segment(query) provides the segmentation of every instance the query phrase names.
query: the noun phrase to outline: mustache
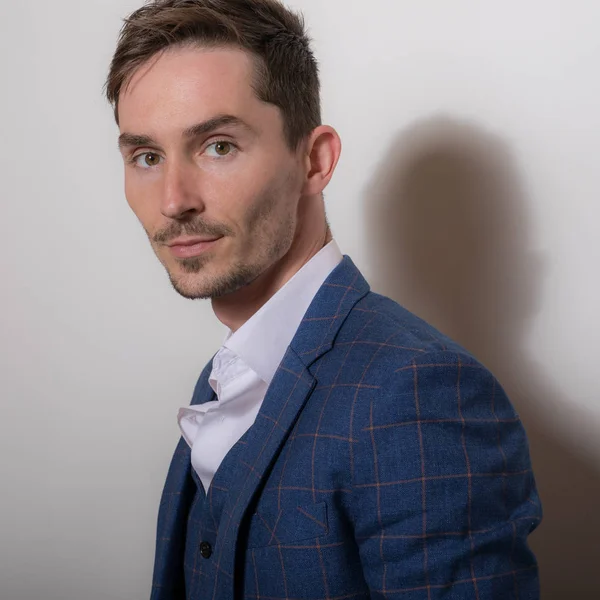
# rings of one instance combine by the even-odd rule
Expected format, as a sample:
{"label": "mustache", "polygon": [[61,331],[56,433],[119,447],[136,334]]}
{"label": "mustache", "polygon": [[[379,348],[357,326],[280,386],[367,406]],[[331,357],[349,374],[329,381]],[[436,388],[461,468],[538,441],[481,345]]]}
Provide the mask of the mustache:
{"label": "mustache", "polygon": [[179,222],[175,222],[149,236],[152,241],[157,244],[163,244],[182,236],[222,237],[227,236],[232,236],[233,232],[230,228],[223,224],[209,222],[203,219],[197,219],[193,221]]}

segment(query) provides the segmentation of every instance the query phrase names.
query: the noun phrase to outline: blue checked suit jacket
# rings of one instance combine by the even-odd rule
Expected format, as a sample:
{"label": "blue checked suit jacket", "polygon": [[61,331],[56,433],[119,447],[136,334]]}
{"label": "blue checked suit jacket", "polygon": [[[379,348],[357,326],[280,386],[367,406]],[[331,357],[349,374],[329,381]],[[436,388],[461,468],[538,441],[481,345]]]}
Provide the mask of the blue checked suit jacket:
{"label": "blue checked suit jacket", "polygon": [[[494,377],[466,351],[391,300],[374,293],[347,256],[319,290],[280,365],[254,425],[225,458],[207,495],[190,469],[190,448],[181,440],[173,458],[160,505],[152,600],[312,599],[493,600],[538,600],[539,592],[536,561],[527,544],[527,535],[539,524],[541,509],[531,468],[526,434],[506,395]],[[195,404],[214,399],[208,383],[209,364],[198,381],[193,398]],[[212,554],[200,553],[200,543],[209,541]]]}

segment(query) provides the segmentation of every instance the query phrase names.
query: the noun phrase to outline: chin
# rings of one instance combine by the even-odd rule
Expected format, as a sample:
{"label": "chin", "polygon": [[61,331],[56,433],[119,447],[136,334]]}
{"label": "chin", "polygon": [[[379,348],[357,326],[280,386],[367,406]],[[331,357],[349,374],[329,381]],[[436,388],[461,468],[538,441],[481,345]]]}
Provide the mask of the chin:
{"label": "chin", "polygon": [[182,296],[188,299],[211,299],[223,297],[233,293],[250,284],[266,269],[259,265],[235,265],[220,273],[208,268],[196,273],[184,272],[174,273],[170,271],[169,276],[174,289]]}
{"label": "chin", "polygon": [[212,297],[211,290],[212,286],[205,275],[193,274],[185,274],[169,272],[169,278],[173,288],[178,294],[187,299],[206,299]]}
{"label": "chin", "polygon": [[204,273],[173,273],[172,270],[169,274],[170,281],[175,291],[184,298],[193,300],[210,299],[222,296],[231,293],[243,285],[236,285],[228,274],[223,275]]}

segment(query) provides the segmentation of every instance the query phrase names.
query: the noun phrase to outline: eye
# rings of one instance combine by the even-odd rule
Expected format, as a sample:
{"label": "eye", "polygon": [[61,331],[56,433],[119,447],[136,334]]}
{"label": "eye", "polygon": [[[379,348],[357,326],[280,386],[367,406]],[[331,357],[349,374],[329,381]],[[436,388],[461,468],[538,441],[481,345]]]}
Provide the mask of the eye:
{"label": "eye", "polygon": [[207,146],[206,151],[208,155],[215,158],[229,156],[227,155],[232,154],[235,149],[234,145],[232,143],[225,141],[218,141]]}
{"label": "eye", "polygon": [[145,152],[133,157],[131,160],[135,165],[143,169],[148,169],[157,166],[160,162],[161,158],[158,154],[151,152]]}

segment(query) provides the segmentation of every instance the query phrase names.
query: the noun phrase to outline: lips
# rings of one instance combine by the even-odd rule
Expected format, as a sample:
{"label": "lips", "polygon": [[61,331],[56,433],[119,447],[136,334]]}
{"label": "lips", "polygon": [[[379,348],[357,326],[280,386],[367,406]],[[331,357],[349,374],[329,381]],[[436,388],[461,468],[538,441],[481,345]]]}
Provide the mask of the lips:
{"label": "lips", "polygon": [[198,238],[180,238],[173,241],[168,244],[170,251],[175,258],[192,258],[197,257],[213,247],[221,238],[206,239]]}

